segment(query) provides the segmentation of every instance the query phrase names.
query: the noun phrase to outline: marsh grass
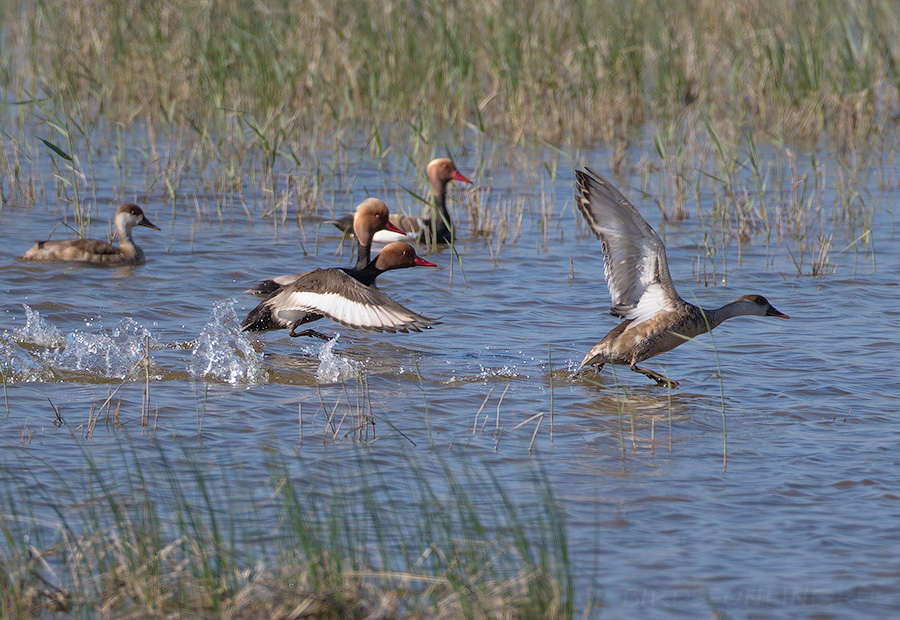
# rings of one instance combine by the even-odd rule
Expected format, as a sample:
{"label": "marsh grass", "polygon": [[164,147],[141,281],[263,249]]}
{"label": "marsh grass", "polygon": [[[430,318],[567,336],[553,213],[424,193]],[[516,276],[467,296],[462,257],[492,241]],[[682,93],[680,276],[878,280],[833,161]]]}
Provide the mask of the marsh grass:
{"label": "marsh grass", "polygon": [[655,454],[657,441],[656,430],[657,423],[666,423],[668,435],[666,443],[669,454],[674,453],[674,419],[676,406],[673,401],[677,391],[671,388],[666,388],[665,407],[661,406],[659,386],[638,383],[633,386],[622,381],[623,377],[619,372],[624,369],[615,365],[607,365],[601,374],[582,372],[574,375],[568,372],[564,375],[571,380],[577,378],[578,382],[592,387],[600,393],[606,393],[600,402],[598,409],[599,414],[614,417],[615,427],[610,429],[610,434],[614,436],[618,457],[625,468],[628,456],[627,444],[631,444],[631,455],[635,456],[645,450],[650,454]]}
{"label": "marsh grass", "polygon": [[[745,246],[756,243],[784,245],[785,258],[794,264],[798,275],[823,276],[834,272],[843,253],[853,248],[858,268],[860,254],[873,271],[876,265],[871,230],[876,210],[868,177],[876,170],[884,171],[884,163],[860,153],[826,160],[814,154],[802,162],[791,147],[758,147],[751,132],[729,138],[717,126],[707,121],[701,126],[657,131],[654,141],[658,158],[644,158],[636,171],[641,182],[639,193],[626,191],[638,206],[656,205],[664,222],[659,232],[665,237],[669,222],[675,229],[686,219],[697,219],[696,244],[698,251],[694,271],[697,281],[707,285],[725,281],[735,264],[740,267]],[[879,148],[894,152],[893,139],[878,139]]]}
{"label": "marsh grass", "polygon": [[261,450],[268,474],[264,486],[237,467],[197,462],[186,453],[177,466],[161,451],[143,453],[125,441],[113,467],[81,450],[81,472],[49,471],[56,482],[36,484],[24,463],[2,465],[4,510],[0,514],[0,618],[39,618],[58,611],[77,617],[265,617],[570,618],[574,616],[573,582],[562,515],[544,476],[536,471],[524,501],[514,500],[498,479],[435,459],[427,467],[410,457],[407,476],[401,481],[393,471],[388,482],[372,459],[332,460],[312,478],[302,468],[312,466],[269,447]]}
{"label": "marsh grass", "polygon": [[278,151],[277,123],[308,129],[351,121],[371,125],[372,147],[378,155],[386,151],[382,127],[406,124],[424,134],[440,125],[485,132],[504,131],[515,145],[526,134],[560,142],[612,139],[658,117],[672,117],[698,109],[711,118],[742,124],[745,119],[762,132],[814,137],[827,129],[849,141],[877,130],[883,116],[893,110],[899,90],[900,29],[891,0],[804,0],[792,3],[721,3],[710,0],[666,4],[641,0],[624,5],[610,0],[574,5],[560,1],[513,3],[503,0],[485,3],[394,0],[376,5],[356,0],[329,6],[308,2],[162,2],[150,6],[106,3],[2,2],[4,55],[0,76],[6,102],[32,98],[69,99],[88,113],[109,115],[117,123],[146,118],[164,123],[209,124],[212,134],[222,135],[230,115],[252,116],[272,154]]}
{"label": "marsh grass", "polygon": [[[353,160],[353,136],[366,135],[364,150],[382,167],[394,159],[419,169],[437,151],[457,156],[462,142],[481,155],[473,176],[497,166],[521,170],[521,184],[540,186],[539,225],[547,236],[555,200],[553,184],[560,158],[580,161],[565,151],[602,140],[610,144],[610,166],[616,173],[644,169],[645,182],[659,183],[649,169],[664,169],[663,189],[647,193],[669,221],[685,219],[701,196],[715,190],[721,201],[713,213],[742,244],[752,234],[784,234],[789,215],[778,204],[795,189],[782,172],[768,169],[756,146],[761,142],[782,152],[785,141],[812,146],[826,138],[847,160],[836,186],[844,222],[859,221],[860,181],[868,164],[865,152],[892,148],[884,142],[900,90],[900,26],[890,0],[803,0],[797,3],[721,4],[708,0],[664,5],[648,0],[621,5],[610,0],[575,6],[559,2],[456,4],[394,0],[376,7],[356,0],[333,7],[279,1],[160,4],[148,7],[102,3],[20,2],[0,1],[0,30],[5,52],[0,68],[0,112],[6,119],[0,156],[3,200],[31,204],[43,198],[41,161],[53,166],[56,186],[49,189],[72,215],[78,234],[87,234],[91,206],[97,208],[96,162],[112,151],[118,173],[117,196],[164,195],[177,218],[180,206],[199,219],[268,219],[277,238],[293,214],[306,246],[305,215],[334,210]],[[523,207],[520,196],[494,198],[481,188],[465,201],[473,234],[488,237],[496,251],[520,235]],[[560,155],[535,162],[502,151],[542,143]],[[628,163],[641,131],[650,136],[657,157]],[[540,167],[549,171],[549,185],[529,171]],[[144,177],[142,187],[133,186],[135,161]],[[436,148],[448,134],[457,145]]]}
{"label": "marsh grass", "polygon": [[[253,2],[160,4],[150,7],[96,3],[24,2],[0,1],[4,61],[0,66],[0,105],[6,118],[3,199],[30,203],[40,198],[28,171],[46,157],[56,169],[56,196],[73,205],[79,234],[85,234],[85,200],[96,200],[95,162],[103,147],[113,150],[120,175],[119,194],[160,193],[176,205],[195,195],[216,196],[211,213],[222,220],[234,207],[246,217],[270,217],[277,235],[294,204],[298,215],[320,208],[318,188],[339,186],[347,135],[367,134],[366,149],[377,162],[405,158],[417,168],[433,154],[440,135],[464,135],[477,151],[501,134],[505,147],[518,147],[535,139],[575,147],[604,140],[617,146],[610,151],[612,170],[623,171],[637,132],[650,123],[657,155],[673,184],[658,201],[669,219],[683,219],[698,188],[697,169],[719,181],[730,202],[741,198],[734,176],[744,166],[734,154],[743,135],[755,165],[755,140],[778,144],[787,139],[814,142],[826,133],[846,153],[861,153],[884,133],[897,100],[898,26],[889,0],[804,0],[791,6],[742,4],[723,7],[710,0],[664,6],[644,0],[627,5],[604,0],[589,6],[532,2],[525,5],[414,3],[396,0],[375,7],[356,0],[329,8],[307,3]],[[697,135],[706,133],[726,174],[696,165]],[[136,152],[143,168],[143,188],[132,187],[127,151]],[[471,227],[478,235],[501,230],[477,214]],[[764,173],[756,165],[755,194],[762,199]],[[734,215],[746,217],[754,204],[746,199]],[[500,158],[495,145],[487,160]]]}
{"label": "marsh grass", "polygon": [[[309,432],[306,437],[315,436],[316,426],[321,423],[322,444],[335,443],[347,439],[366,443],[376,441],[378,437],[376,433],[376,416],[405,439],[405,435],[384,418],[373,413],[369,392],[368,376],[364,373],[359,373],[354,376],[351,393],[345,381],[341,380],[341,390],[333,405],[326,403],[320,385],[315,385],[319,405],[308,418],[307,426],[312,429],[312,436]],[[302,446],[303,428],[302,410],[298,417],[300,426],[299,431]],[[318,417],[320,410],[322,414],[321,422]]]}
{"label": "marsh grass", "polygon": [[[81,235],[99,209],[95,159],[108,160],[104,148],[112,155],[115,183],[110,192],[122,200],[166,199],[174,219],[190,217],[192,229],[239,219],[271,227],[274,238],[299,239],[303,254],[318,253],[320,236],[312,221],[351,210],[359,196],[353,182],[361,162],[382,167],[384,181],[362,191],[386,198],[394,211],[419,213],[428,193],[421,169],[430,156],[463,153],[473,166],[476,188],[453,188],[450,207],[460,236],[484,239],[496,264],[506,247],[516,245],[528,226],[539,233],[537,251],[546,253],[574,227],[578,236],[588,235],[577,211],[559,198],[558,178],[568,176],[567,165],[581,163],[578,151],[522,142],[511,154],[506,146],[468,128],[437,148],[446,135],[420,114],[415,124],[373,127],[366,145],[360,148],[358,130],[338,127],[327,137],[319,127],[303,130],[300,115],[287,116],[283,107],[265,117],[227,109],[210,116],[170,122],[144,113],[131,125],[110,125],[109,121],[84,120],[86,107],[57,104],[49,100],[20,105],[34,113],[16,115],[3,135],[0,153],[5,201],[29,205],[46,198]],[[849,150],[830,159],[801,160],[784,143],[759,145],[753,128],[692,110],[652,125],[649,141],[653,148],[621,172],[639,177],[639,188],[621,187],[637,205],[654,204],[666,223],[694,219],[701,225],[703,251],[697,258],[698,282],[717,283],[740,261],[744,246],[762,240],[766,245],[787,240],[798,275],[820,276],[834,271],[844,250],[853,249],[855,264],[876,266],[870,231],[875,206],[867,193],[871,174],[879,174],[885,186],[891,185],[896,136],[857,136]],[[509,170],[513,193],[502,194],[490,186],[490,170]],[[35,122],[41,135],[67,138],[59,149],[70,161],[34,137]],[[420,184],[406,189],[396,172],[403,169]],[[448,277],[464,271],[463,257],[457,253]],[[85,171],[75,163],[90,162]],[[458,144],[473,143],[464,151]],[[399,149],[407,141],[410,151]]]}

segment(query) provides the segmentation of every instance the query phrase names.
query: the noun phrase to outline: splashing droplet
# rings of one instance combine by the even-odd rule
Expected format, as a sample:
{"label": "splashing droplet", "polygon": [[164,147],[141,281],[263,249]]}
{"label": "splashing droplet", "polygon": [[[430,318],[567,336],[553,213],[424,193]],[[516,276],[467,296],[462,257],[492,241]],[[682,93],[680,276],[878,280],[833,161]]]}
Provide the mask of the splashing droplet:
{"label": "splashing droplet", "polygon": [[334,383],[358,376],[358,363],[334,353],[334,349],[341,335],[337,334],[331,340],[317,347],[306,347],[310,353],[317,354],[320,364],[317,370],[317,381],[321,383]]}
{"label": "splashing droplet", "polygon": [[0,337],[0,370],[3,374],[4,379],[9,382],[39,382],[51,380],[54,375],[39,358],[32,353],[18,345],[9,334],[3,333]]}
{"label": "splashing droplet", "polygon": [[26,322],[25,326],[15,331],[11,337],[18,342],[28,343],[43,347],[58,346],[62,343],[63,338],[58,329],[52,325],[48,325],[39,312],[32,309],[27,304],[23,304],[26,316]]}
{"label": "splashing droplet", "polygon": [[213,316],[210,322],[202,329],[192,353],[192,359],[188,369],[193,376],[199,378],[210,378],[233,384],[251,384],[263,382],[269,378],[262,361],[262,355],[254,350],[250,341],[242,331],[233,307],[236,300],[225,300],[214,303]]}
{"label": "splashing droplet", "polygon": [[66,336],[64,348],[45,352],[42,356],[50,365],[64,371],[87,372],[105,377],[122,379],[136,376],[144,367],[142,361],[149,359],[148,346],[158,344],[148,330],[128,316],[122,320],[109,334],[93,334],[75,331]]}

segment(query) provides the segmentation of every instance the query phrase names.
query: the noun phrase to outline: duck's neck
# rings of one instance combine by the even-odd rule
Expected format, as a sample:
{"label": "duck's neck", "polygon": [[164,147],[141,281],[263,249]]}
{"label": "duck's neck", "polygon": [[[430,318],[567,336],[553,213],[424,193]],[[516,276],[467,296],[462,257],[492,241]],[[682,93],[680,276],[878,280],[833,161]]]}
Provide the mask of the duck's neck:
{"label": "duck's neck", "polygon": [[369,244],[358,243],[357,250],[357,260],[353,270],[356,271],[362,271],[370,264],[371,242],[367,243]]}
{"label": "duck's neck", "polygon": [[431,181],[434,211],[431,218],[427,220],[427,226],[426,233],[428,236],[427,241],[445,242],[452,243],[453,237],[452,223],[446,206],[447,182]]}
{"label": "duck's neck", "polygon": [[367,286],[371,286],[379,275],[385,271],[377,267],[376,264],[376,260],[371,260],[365,265],[359,268],[359,262],[355,268],[345,268],[343,271],[361,283]]}
{"label": "duck's neck", "polygon": [[703,311],[709,324],[710,330],[716,327],[726,320],[738,316],[759,314],[759,305],[746,300],[736,300],[716,309],[704,309]]}
{"label": "duck's neck", "polygon": [[124,255],[130,257],[142,254],[142,250],[136,245],[133,238],[132,227],[126,225],[120,221],[116,221],[116,233],[119,240],[119,251]]}

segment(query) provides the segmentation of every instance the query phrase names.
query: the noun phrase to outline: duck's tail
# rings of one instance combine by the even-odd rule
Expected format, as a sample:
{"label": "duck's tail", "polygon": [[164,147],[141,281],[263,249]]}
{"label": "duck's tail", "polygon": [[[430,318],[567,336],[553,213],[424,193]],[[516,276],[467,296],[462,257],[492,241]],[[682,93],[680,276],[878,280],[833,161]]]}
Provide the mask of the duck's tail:
{"label": "duck's tail", "polygon": [[263,302],[253,309],[245,318],[241,324],[242,331],[265,331],[275,329],[279,327],[273,320],[271,309]]}

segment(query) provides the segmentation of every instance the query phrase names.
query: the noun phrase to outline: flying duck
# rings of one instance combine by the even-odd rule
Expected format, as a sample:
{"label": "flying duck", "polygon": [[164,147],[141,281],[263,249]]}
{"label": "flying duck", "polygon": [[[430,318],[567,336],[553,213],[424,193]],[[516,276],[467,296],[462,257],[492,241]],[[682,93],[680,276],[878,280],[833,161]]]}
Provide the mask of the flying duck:
{"label": "flying duck", "polygon": [[414,248],[406,243],[398,242],[387,245],[365,268],[340,268],[318,269],[301,275],[294,281],[271,295],[250,312],[241,324],[243,331],[263,331],[288,328],[290,337],[312,336],[328,340],[329,337],[310,329],[297,332],[297,328],[307,323],[327,317],[345,326],[367,330],[394,333],[398,332],[419,331],[438,322],[409,310],[388,297],[374,286],[375,279],[387,270],[420,266],[437,266],[417,256]]}
{"label": "flying duck", "polygon": [[[361,271],[369,264],[373,237],[379,231],[387,230],[402,234],[400,230],[390,222],[390,216],[388,208],[384,202],[375,198],[368,198],[359,204],[355,213],[350,216],[355,235],[358,243],[356,269]],[[244,292],[252,294],[268,295],[298,279],[306,272],[278,276],[260,282]]]}
{"label": "flying duck", "polygon": [[625,365],[667,387],[675,387],[679,383],[650,370],[639,368],[637,364],[651,357],[669,351],[688,340],[711,330],[729,318],[742,315],[768,316],[789,319],[787,315],[774,308],[766,298],[756,294],[746,295],[717,309],[704,309],[684,301],[676,291],[669,272],[664,245],[659,236],[641,216],[633,204],[606,179],[590,169],[575,171],[575,197],[577,205],[596,237],[601,241],[604,258],[604,272],[612,302],[611,314],[624,319],[587,353],[579,367],[597,366],[598,373],[605,363]]}

